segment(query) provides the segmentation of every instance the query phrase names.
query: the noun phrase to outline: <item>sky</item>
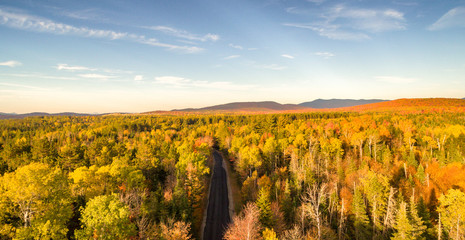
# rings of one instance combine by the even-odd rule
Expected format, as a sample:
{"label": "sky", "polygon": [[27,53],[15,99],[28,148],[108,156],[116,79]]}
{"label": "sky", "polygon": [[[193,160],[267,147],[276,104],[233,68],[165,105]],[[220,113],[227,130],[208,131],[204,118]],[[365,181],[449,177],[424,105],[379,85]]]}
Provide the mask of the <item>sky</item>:
{"label": "sky", "polygon": [[243,101],[272,101],[296,104],[320,98],[384,99],[436,97],[465,98],[465,0],[348,0],[344,1],[322,0],[110,0],[0,0],[0,112],[80,112],[85,113],[140,112],[204,106]]}

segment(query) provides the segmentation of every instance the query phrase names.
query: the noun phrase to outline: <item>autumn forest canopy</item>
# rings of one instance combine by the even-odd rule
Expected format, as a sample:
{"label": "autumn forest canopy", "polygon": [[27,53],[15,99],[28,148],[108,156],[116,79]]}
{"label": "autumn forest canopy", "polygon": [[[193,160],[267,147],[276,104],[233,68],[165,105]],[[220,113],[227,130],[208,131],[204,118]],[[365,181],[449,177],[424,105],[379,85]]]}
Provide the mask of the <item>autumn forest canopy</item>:
{"label": "autumn forest canopy", "polygon": [[259,239],[465,239],[465,116],[461,107],[440,111],[434,107],[423,111],[372,111],[285,113],[267,114],[137,115],[83,116],[79,117],[59,116],[35,117],[0,121],[0,239],[200,239],[200,232],[213,167],[212,152],[216,149],[222,153],[230,169],[235,206],[235,215],[225,232],[225,239],[240,239],[243,234]]}

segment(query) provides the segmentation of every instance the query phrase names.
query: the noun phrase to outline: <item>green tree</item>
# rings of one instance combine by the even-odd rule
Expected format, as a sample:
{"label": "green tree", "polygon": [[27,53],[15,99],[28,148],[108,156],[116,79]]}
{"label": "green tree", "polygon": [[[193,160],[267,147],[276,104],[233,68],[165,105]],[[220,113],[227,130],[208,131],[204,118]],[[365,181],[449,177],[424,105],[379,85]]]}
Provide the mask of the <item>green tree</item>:
{"label": "green tree", "polygon": [[419,212],[417,208],[417,204],[416,204],[414,199],[414,195],[411,196],[409,208],[411,225],[413,226],[414,230],[411,235],[416,239],[421,239],[425,232],[427,227],[422,219],[419,214]]}
{"label": "green tree", "polygon": [[356,188],[354,193],[352,205],[352,209],[354,216],[355,238],[359,240],[369,239],[369,219],[367,214],[366,205],[365,205],[362,193],[359,188]]}
{"label": "green tree", "polygon": [[392,240],[413,240],[417,239],[413,234],[415,230],[414,226],[412,225],[408,216],[407,208],[407,204],[404,202],[400,203],[400,208],[397,215],[395,227],[396,231],[391,239]]}
{"label": "green tree", "polygon": [[119,200],[116,195],[105,195],[101,196],[98,196],[90,200],[87,204],[85,208],[81,209],[81,221],[83,226],[83,230],[76,230],[76,239],[87,239],[91,238],[98,239],[127,239],[132,236],[136,236],[136,228],[134,224],[130,222],[128,207]]}
{"label": "green tree", "polygon": [[449,189],[446,195],[441,195],[439,199],[440,204],[437,210],[441,215],[441,222],[445,229],[448,233],[450,237],[456,240],[465,239],[465,193],[459,190],[455,189]]}
{"label": "green tree", "polygon": [[3,184],[4,194],[18,211],[12,213],[21,219],[23,227],[17,229],[17,237],[22,238],[47,239],[61,239],[65,238],[68,230],[66,224],[71,217],[70,194],[67,179],[59,168],[51,168],[49,165],[41,163],[32,163],[19,168],[15,172],[6,174],[3,178]]}
{"label": "green tree", "polygon": [[260,211],[260,215],[259,217],[260,221],[264,227],[271,228],[273,225],[273,221],[271,208],[270,193],[269,188],[262,187],[259,191],[258,198],[256,204]]}

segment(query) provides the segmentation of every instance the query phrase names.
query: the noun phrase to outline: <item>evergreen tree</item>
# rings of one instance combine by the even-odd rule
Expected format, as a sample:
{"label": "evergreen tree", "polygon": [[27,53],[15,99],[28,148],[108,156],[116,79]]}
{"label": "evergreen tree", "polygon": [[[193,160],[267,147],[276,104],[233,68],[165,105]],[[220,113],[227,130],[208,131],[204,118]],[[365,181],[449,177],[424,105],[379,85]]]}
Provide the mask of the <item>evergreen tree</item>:
{"label": "evergreen tree", "polygon": [[410,202],[410,213],[411,225],[413,226],[414,230],[412,233],[413,238],[416,239],[421,239],[425,232],[427,227],[422,219],[419,215],[417,207],[417,205],[414,200],[414,195],[412,195]]}
{"label": "evergreen tree", "polygon": [[391,239],[392,240],[414,240],[416,239],[414,235],[415,229],[413,225],[412,225],[408,216],[407,208],[407,204],[403,201],[400,205],[400,208],[398,212],[395,227],[396,231]]}
{"label": "evergreen tree", "polygon": [[268,188],[262,187],[259,191],[258,198],[256,202],[256,204],[259,209],[260,213],[259,217],[260,221],[264,227],[272,228],[273,226],[273,221],[271,207],[270,195],[269,190]]}
{"label": "evergreen tree", "polygon": [[369,221],[366,209],[366,206],[364,202],[363,196],[359,188],[356,188],[355,191],[352,204],[352,207],[355,219],[354,218],[355,235],[355,239],[360,240],[369,239]]}

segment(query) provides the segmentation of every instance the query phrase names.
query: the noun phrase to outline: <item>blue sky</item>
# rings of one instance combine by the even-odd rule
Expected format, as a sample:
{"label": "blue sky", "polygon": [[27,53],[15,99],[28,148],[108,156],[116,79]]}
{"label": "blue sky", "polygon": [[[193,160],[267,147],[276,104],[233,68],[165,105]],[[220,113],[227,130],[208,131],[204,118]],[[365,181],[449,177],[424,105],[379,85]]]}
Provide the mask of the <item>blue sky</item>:
{"label": "blue sky", "polygon": [[52,0],[48,1],[2,0],[0,4],[0,112],[15,112],[20,113],[37,111],[56,112],[70,111],[81,112],[139,112],[191,107],[200,107],[238,101],[259,101],[270,100],[282,103],[299,103],[319,98],[392,99],[411,97],[465,97],[465,0],[430,1],[398,0],[356,0],[350,1],[314,0],[192,0],[82,1]]}

